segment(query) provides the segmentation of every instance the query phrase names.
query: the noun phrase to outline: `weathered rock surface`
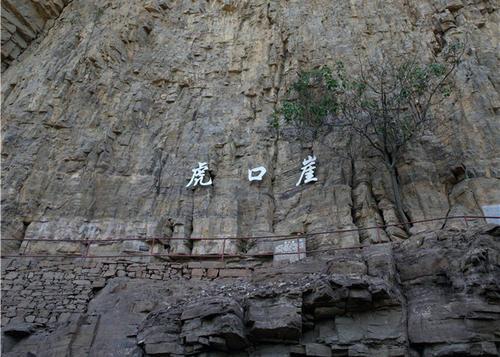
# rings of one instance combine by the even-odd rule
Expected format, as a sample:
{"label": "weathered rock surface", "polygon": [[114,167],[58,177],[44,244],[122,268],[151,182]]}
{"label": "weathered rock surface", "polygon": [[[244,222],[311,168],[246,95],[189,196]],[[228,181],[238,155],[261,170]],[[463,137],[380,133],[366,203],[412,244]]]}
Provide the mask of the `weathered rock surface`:
{"label": "weathered rock surface", "polygon": [[47,33],[54,22],[54,20],[62,11],[70,0],[46,0],[42,1],[36,0],[6,0],[1,3],[2,16],[1,27],[1,71],[4,72],[13,61],[18,61],[22,60],[21,55],[38,36],[42,33]]}
{"label": "weathered rock surface", "polygon": [[[27,41],[41,31],[46,20],[58,15],[46,32],[4,71],[2,89],[2,236],[26,241],[42,237],[75,239],[144,236],[187,238],[291,234],[398,223],[386,174],[367,154],[353,160],[344,156],[346,141],[335,133],[305,146],[298,141],[276,136],[267,122],[284,92],[299,70],[343,60],[349,66],[358,66],[358,59],[376,58],[380,45],[417,53],[424,57],[439,56],[445,46],[456,39],[468,41],[464,59],[453,76],[454,94],[434,112],[444,125],[408,150],[398,168],[406,210],[412,220],[440,217],[450,214],[482,214],[481,206],[500,203],[498,141],[500,104],[498,66],[499,13],[496,1],[422,1],[412,4],[398,0],[384,2],[280,1],[112,1],[94,0],[69,2],[61,1],[3,1],[6,44],[21,36]],[[322,235],[308,241],[307,250],[399,239],[404,233],[394,228],[378,234],[374,231],[336,235]],[[166,247],[173,253],[219,253],[223,243],[175,240]],[[296,187],[302,161],[312,150],[318,159],[317,183]],[[200,160],[208,163],[214,187],[185,188],[192,170]],[[272,251],[272,247],[252,242],[243,245],[228,240],[225,253]],[[73,252],[79,248],[66,242],[53,246],[31,244],[26,251]],[[268,171],[262,182],[247,182],[247,168],[264,165]],[[443,222],[415,224],[413,232],[442,227]],[[2,243],[3,252],[17,251],[19,244]],[[22,47],[5,54],[8,63]],[[21,24],[11,27],[17,18]]]}
{"label": "weathered rock surface", "polygon": [[[500,348],[500,226],[487,225],[465,231],[449,230],[424,233],[400,244],[388,243],[349,250],[289,264],[255,267],[249,278],[219,278],[211,279],[172,273],[157,281],[154,275],[110,277],[97,289],[82,312],[68,314],[57,320],[34,323],[23,323],[14,316],[3,328],[4,356],[65,356],[69,354],[77,356],[378,356],[497,356]],[[110,268],[79,269],[90,285],[101,278]],[[161,264],[130,263],[122,268],[130,273],[155,271]],[[51,296],[52,290],[46,286],[37,292],[43,297]],[[3,301],[3,311],[23,304]],[[8,279],[30,280],[19,270],[19,275]],[[32,265],[31,269],[43,275],[43,266]],[[41,283],[54,278],[46,274]]]}
{"label": "weathered rock surface", "polygon": [[[2,0],[2,240],[2,253],[37,253],[80,254],[82,246],[70,240],[119,238],[125,236],[161,238],[152,251],[178,254],[267,253],[277,248],[269,241],[194,241],[189,238],[294,235],[398,223],[386,174],[364,149],[355,147],[356,158],[347,157],[348,140],[334,133],[308,144],[274,133],[267,121],[298,71],[342,60],[349,66],[380,55],[378,45],[411,52],[423,58],[439,57],[453,39],[466,41],[465,56],[453,76],[454,93],[433,112],[442,124],[408,149],[397,168],[407,215],[412,220],[459,215],[482,216],[482,206],[500,204],[499,107],[499,15],[497,2],[488,0],[358,1],[286,1],[46,0]],[[415,223],[409,238],[399,227],[310,236],[306,242],[307,251],[364,245],[273,268],[265,260],[192,262],[109,260],[16,260],[2,262],[2,347],[4,356],[371,356],[497,356],[500,348],[500,253],[498,229],[479,219]],[[146,241],[89,245],[89,254],[112,254],[118,251],[148,251]],[[318,159],[317,183],[296,187],[302,160],[313,151]],[[214,186],[186,189],[192,170],[200,161],[208,163]],[[262,182],[247,182],[247,169],[263,165],[268,171]],[[38,238],[56,238],[54,243],[31,241]]]}

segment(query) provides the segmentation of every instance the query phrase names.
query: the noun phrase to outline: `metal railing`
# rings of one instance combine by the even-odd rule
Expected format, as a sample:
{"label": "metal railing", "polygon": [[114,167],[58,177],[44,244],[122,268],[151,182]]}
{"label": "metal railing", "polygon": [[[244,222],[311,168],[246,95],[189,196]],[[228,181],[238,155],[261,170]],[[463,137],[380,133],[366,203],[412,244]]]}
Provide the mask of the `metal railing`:
{"label": "metal railing", "polygon": [[[230,258],[237,258],[241,259],[270,257],[278,255],[294,255],[309,254],[342,250],[361,249],[371,245],[355,245],[347,247],[331,247],[323,249],[301,250],[300,240],[322,235],[377,230],[378,241],[374,244],[385,243],[396,243],[394,242],[382,242],[380,238],[380,231],[392,227],[404,228],[402,223],[372,226],[360,228],[341,229],[290,235],[277,235],[234,237],[191,237],[187,238],[181,237],[131,237],[104,239],[65,239],[45,238],[27,239],[20,242],[26,243],[23,252],[16,254],[6,254],[0,257],[5,258],[61,258],[106,259],[118,258],[149,257],[181,258],[188,259],[207,259],[218,258],[222,260]],[[297,252],[270,252],[249,254],[245,253],[226,253],[226,241],[243,240],[279,241],[296,240]],[[211,254],[196,254],[156,253],[152,250],[157,242],[178,241],[222,241],[222,248],[221,253]],[[134,252],[127,254],[99,255],[89,255],[90,245],[105,245],[127,241],[142,241],[150,243],[149,251],[145,253]],[[50,254],[26,254],[28,244],[37,242],[48,242],[59,243],[63,242],[80,244],[80,253]],[[470,221],[481,219],[500,219],[500,216],[469,216],[456,216],[419,220],[408,222],[410,224],[428,223],[438,221],[463,220],[467,228]],[[20,241],[13,238],[2,238],[2,241]]]}

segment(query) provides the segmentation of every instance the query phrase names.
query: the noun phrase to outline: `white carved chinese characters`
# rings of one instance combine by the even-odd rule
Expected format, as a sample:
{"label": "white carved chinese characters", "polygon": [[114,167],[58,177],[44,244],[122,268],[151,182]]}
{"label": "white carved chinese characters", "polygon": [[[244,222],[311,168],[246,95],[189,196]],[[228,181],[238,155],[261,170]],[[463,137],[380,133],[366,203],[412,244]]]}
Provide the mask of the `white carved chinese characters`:
{"label": "white carved chinese characters", "polygon": [[248,170],[248,180],[251,181],[260,181],[264,178],[263,177],[267,171],[263,166],[261,166],[251,169]]}
{"label": "white carved chinese characters", "polygon": [[206,162],[199,162],[197,168],[192,169],[193,174],[190,181],[186,186],[187,187],[191,186],[192,185],[193,187],[199,185],[203,186],[207,186],[212,184],[212,179],[209,177],[207,181],[203,181],[205,178],[206,171],[208,170],[208,166]]}
{"label": "white carved chinese characters", "polygon": [[[192,177],[186,187],[204,186],[212,185],[212,179],[208,172],[209,168],[207,162],[199,162],[197,167],[192,170]],[[319,180],[315,177],[316,163],[316,157],[313,155],[308,155],[306,159],[304,159],[302,163],[301,174],[296,186],[298,186]],[[250,182],[255,181],[262,181],[264,176],[268,172],[264,166],[259,166],[254,168],[248,169],[248,179]]]}
{"label": "white carved chinese characters", "polygon": [[296,186],[299,186],[301,184],[302,180],[304,184],[318,180],[315,176],[314,171],[316,168],[315,164],[316,162],[316,158],[313,154],[313,156],[308,155],[307,159],[303,160],[303,163],[302,172],[298,182],[297,182]]}

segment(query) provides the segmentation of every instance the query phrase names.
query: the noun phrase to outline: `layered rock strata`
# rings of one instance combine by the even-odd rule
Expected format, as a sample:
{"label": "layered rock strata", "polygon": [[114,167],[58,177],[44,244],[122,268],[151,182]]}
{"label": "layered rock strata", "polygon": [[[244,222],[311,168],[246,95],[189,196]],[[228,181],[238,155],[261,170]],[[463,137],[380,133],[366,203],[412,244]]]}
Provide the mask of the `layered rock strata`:
{"label": "layered rock strata", "polygon": [[2,19],[1,24],[1,71],[4,72],[13,62],[22,60],[22,54],[30,45],[35,40],[39,39],[40,34],[46,34],[56,19],[70,0],[50,0],[46,1],[34,0],[21,0],[17,1],[7,0],[3,0],[1,6],[1,15]]}
{"label": "layered rock strata", "polygon": [[[221,242],[190,242],[190,237],[256,237],[264,235],[296,234],[397,223],[388,178],[378,162],[360,149],[356,158],[346,155],[350,143],[335,133],[310,143],[275,135],[267,122],[297,72],[341,60],[354,70],[361,62],[377,57],[381,48],[388,47],[430,59],[441,54],[454,39],[466,42],[465,56],[453,76],[453,95],[432,113],[444,124],[408,149],[398,168],[407,217],[414,220],[464,214],[483,215],[482,206],[499,204],[498,109],[500,105],[498,67],[498,4],[494,1],[468,1],[450,0],[409,2],[394,0],[381,3],[370,1],[166,1],[162,0],[82,1],[66,1],[3,1],[2,56],[7,67],[3,74],[2,131],[2,236],[22,240],[45,237],[60,239],[104,239],[128,236],[182,238],[165,244],[166,251],[177,254],[221,253]],[[342,237],[323,235],[308,241],[308,250],[332,246],[347,246],[405,238],[403,231],[391,228],[377,237],[375,231],[350,232]],[[318,159],[317,183],[296,187],[302,160],[313,152]],[[207,162],[214,186],[185,188],[198,162]],[[270,246],[249,240],[244,244],[228,240],[227,253],[273,251]],[[262,182],[247,182],[247,169],[263,165],[268,169]],[[413,232],[442,227],[443,221],[414,225]],[[28,47],[28,42],[54,17],[49,29]],[[16,252],[20,244],[2,243],[3,252]],[[72,252],[63,243],[59,252]],[[21,59],[12,61],[25,46]],[[35,252],[49,249],[32,245]]]}

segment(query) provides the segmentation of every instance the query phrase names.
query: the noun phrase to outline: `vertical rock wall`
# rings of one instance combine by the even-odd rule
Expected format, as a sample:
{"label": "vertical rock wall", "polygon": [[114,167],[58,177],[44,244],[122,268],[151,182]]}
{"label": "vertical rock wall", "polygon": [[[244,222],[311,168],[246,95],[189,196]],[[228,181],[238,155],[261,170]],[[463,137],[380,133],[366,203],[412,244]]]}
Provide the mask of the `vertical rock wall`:
{"label": "vertical rock wall", "polygon": [[[22,60],[13,64],[3,73],[2,134],[2,236],[19,239],[49,237],[73,239],[145,236],[188,238],[290,234],[397,223],[386,175],[368,153],[355,161],[342,154],[348,143],[335,133],[309,144],[276,136],[267,123],[284,91],[300,70],[341,60],[355,68],[360,60],[377,56],[380,47],[387,46],[428,57],[437,56],[452,39],[466,40],[467,52],[454,76],[455,92],[435,113],[447,124],[409,149],[398,168],[407,212],[412,220],[456,214],[481,214],[481,205],[499,203],[498,110],[500,106],[498,67],[498,7],[495,1],[319,1],[176,1],[154,0],[98,1],[90,0],[69,2],[47,33],[25,51]],[[374,233],[327,235],[309,242],[308,250],[332,245],[347,246],[362,242],[395,239],[403,233],[394,229],[377,237]],[[220,242],[190,242],[181,240],[170,243],[171,253],[220,253]],[[318,159],[317,183],[296,187],[302,160],[313,151]],[[191,170],[201,161],[208,163],[214,186],[186,189]],[[266,251],[272,248],[252,241],[245,246],[229,241],[225,252]],[[247,182],[247,169],[262,165],[269,171],[262,182]],[[23,2],[5,1],[6,14],[20,13]],[[16,244],[2,244],[4,251],[18,249]],[[70,251],[74,248],[62,243],[55,250]],[[55,2],[50,8],[61,10],[63,3]],[[426,229],[429,225],[415,225],[414,231]],[[6,54],[5,64],[9,64],[14,54]]]}

